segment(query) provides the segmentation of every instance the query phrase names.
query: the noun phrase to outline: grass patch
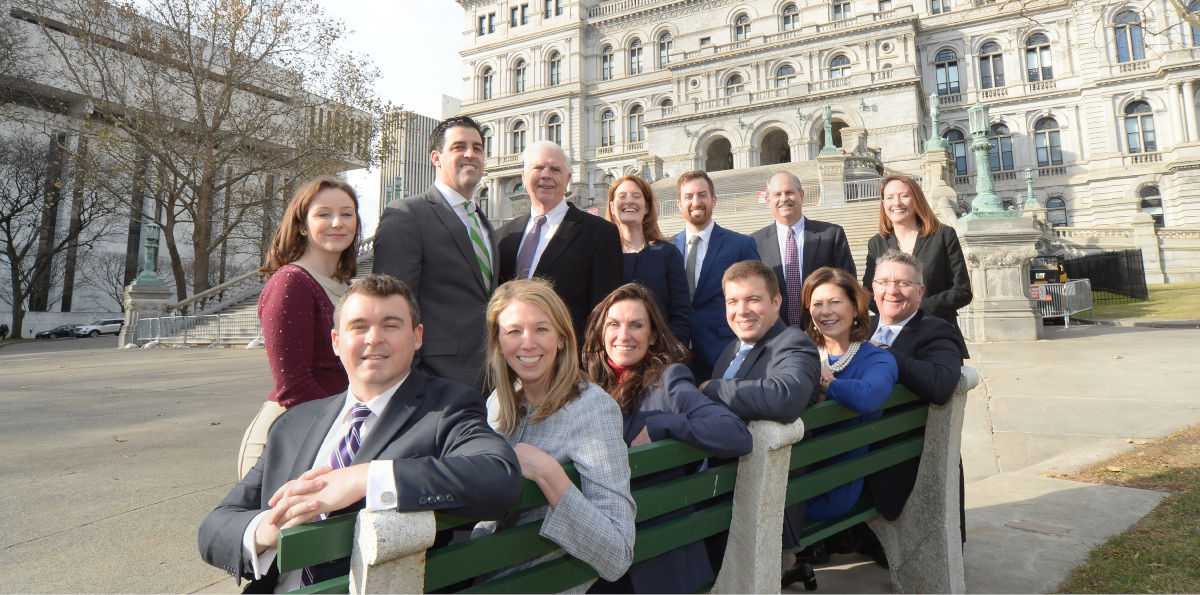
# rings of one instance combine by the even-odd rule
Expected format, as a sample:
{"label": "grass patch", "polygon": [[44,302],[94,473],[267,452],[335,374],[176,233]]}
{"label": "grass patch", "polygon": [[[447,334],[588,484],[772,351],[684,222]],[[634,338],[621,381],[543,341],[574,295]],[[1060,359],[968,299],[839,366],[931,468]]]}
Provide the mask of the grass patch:
{"label": "grass patch", "polygon": [[1091,552],[1087,561],[1075,569],[1067,581],[1059,587],[1059,593],[1200,593],[1200,425],[1182,430],[1156,442],[1139,445],[1132,451],[1072,474],[1056,475],[1061,478],[1103,484],[1170,492],[1151,513]]}
{"label": "grass patch", "polygon": [[[1153,285],[1148,287],[1149,300],[1144,302],[1120,303],[1095,303],[1094,318],[1149,318],[1172,319],[1200,319],[1200,283],[1179,283],[1177,284]],[[1096,291],[1094,298],[1098,300],[1105,292]]]}

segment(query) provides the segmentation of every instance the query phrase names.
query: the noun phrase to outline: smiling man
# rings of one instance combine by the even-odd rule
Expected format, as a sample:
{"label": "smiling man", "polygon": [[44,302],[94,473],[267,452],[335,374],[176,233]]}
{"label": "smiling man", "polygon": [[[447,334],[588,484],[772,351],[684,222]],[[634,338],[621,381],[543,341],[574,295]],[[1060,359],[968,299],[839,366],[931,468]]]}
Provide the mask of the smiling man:
{"label": "smiling man", "polygon": [[354,282],[334,312],[333,346],[348,373],[349,387],[345,393],[297,405],[284,412],[270,429],[263,454],[246,476],[204,521],[199,530],[199,546],[203,560],[238,577],[255,580],[248,592],[284,592],[348,572],[346,560],[279,575],[273,563],[279,530],[357,509],[414,511],[442,510],[480,519],[496,519],[514,503],[521,487],[517,457],[504,439],[490,429],[482,402],[468,387],[412,370],[413,355],[423,344],[419,310],[408,287],[389,275],[370,275]]}
{"label": "smiling man", "polygon": [[595,305],[621,284],[623,263],[619,234],[615,225],[603,219],[580,210],[566,201],[565,197],[572,175],[565,151],[554,142],[543,140],[532,143],[525,151],[522,178],[525,189],[530,193],[530,214],[512,220],[498,231],[500,283],[516,278],[540,277],[549,280],[570,311],[577,338],[582,336],[587,317]]}
{"label": "smiling man", "polygon": [[425,316],[428,330],[417,360],[418,370],[466,384],[482,394],[485,390],[483,346],[486,338],[484,311],[491,292],[497,284],[494,233],[488,219],[473,200],[475,189],[484,173],[484,148],[479,125],[469,117],[459,116],[438,123],[429,137],[430,156],[436,171],[434,184],[422,195],[390,201],[381,216],[374,245],[374,272],[390,274],[404,282],[411,288]]}

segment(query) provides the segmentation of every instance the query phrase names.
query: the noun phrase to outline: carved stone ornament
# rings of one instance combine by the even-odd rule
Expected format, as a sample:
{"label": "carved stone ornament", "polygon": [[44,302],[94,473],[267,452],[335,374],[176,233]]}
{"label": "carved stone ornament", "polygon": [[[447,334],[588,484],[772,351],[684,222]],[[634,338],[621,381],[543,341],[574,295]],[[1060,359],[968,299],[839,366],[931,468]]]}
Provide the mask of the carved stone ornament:
{"label": "carved stone ornament", "polygon": [[1037,255],[1037,251],[1032,248],[1019,248],[1021,249],[998,250],[976,250],[968,251],[964,254],[968,264],[972,268],[1007,268],[1020,266],[1028,263],[1030,259]]}

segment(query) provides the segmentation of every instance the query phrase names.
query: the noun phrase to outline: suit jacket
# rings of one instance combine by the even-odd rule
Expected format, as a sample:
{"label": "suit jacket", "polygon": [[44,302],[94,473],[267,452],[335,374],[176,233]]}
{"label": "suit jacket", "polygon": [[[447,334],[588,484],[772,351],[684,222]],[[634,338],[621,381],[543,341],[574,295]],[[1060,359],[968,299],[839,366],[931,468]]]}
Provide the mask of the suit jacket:
{"label": "suit jacket", "polygon": [[[548,243],[532,275],[552,281],[558,294],[566,304],[572,316],[578,344],[582,345],[584,327],[591,310],[613,290],[621,284],[623,271],[619,232],[615,225],[603,219],[580,210],[570,203],[562,223]],[[526,215],[508,222],[498,231],[499,269],[501,283],[514,279],[516,272],[516,259],[530,216]]]}
{"label": "suit jacket", "polygon": [[[726,321],[723,289],[721,280],[727,268],[736,262],[759,259],[759,254],[751,237],[727,229],[715,224],[692,298],[692,335],[691,345],[694,355],[691,367],[697,378],[709,378],[718,356],[735,336]],[[686,231],[681,231],[673,238],[672,242],[686,261]]]}
{"label": "suit jacket", "polygon": [[[961,374],[962,361],[966,353],[966,347],[956,327],[919,309],[893,340],[889,350],[895,359],[899,373],[898,381],[920,398],[932,404],[944,405],[950,401]],[[920,459],[911,459],[868,476],[866,483],[881,514],[889,521],[898,517],[914,486]],[[910,431],[882,442],[874,447],[880,448],[913,435]],[[879,323],[878,317],[873,317],[871,328],[872,336]]]}
{"label": "suit jacket", "polygon": [[[957,310],[970,303],[973,297],[968,271],[955,229],[949,226],[944,226],[928,237],[918,235],[912,253],[923,265],[923,278],[926,289],[920,308],[956,326]],[[898,243],[893,233],[887,239],[877,234],[868,241],[868,253],[863,285],[872,293],[876,259],[889,249],[898,249]],[[876,310],[872,301],[871,308]]]}
{"label": "suit jacket", "polygon": [[[830,266],[846,270],[856,276],[856,267],[843,228],[839,225],[806,218],[802,235],[803,249],[801,268],[801,280],[806,279],[814,270],[826,266]],[[787,304],[788,297],[784,269],[784,256],[780,252],[777,226],[774,222],[753,234],[761,260],[775,271],[783,298],[783,303]]]}
{"label": "suit jacket", "polygon": [[[376,460],[392,460],[397,488],[397,509],[401,511],[444,510],[481,519],[496,519],[515,503],[520,490],[520,469],[514,452],[503,438],[490,429],[480,397],[466,386],[413,371],[399,388],[354,456],[354,464]],[[324,439],[344,404],[345,394],[303,403],[285,411],[271,427],[264,450],[256,465],[203,522],[199,531],[199,547],[203,560],[240,578],[253,578],[252,568],[243,563],[242,536],[254,516],[271,507],[266,503],[280,486],[309,470]],[[249,588],[271,590],[278,576],[273,564],[271,572]],[[334,514],[351,513],[363,507],[363,500]],[[340,572],[348,570],[343,562]]]}
{"label": "suit jacket", "polygon": [[[490,295],[465,225],[435,186],[431,186],[424,194],[389,202],[381,217],[374,245],[374,272],[390,274],[405,282],[414,292],[425,328],[423,345],[414,364],[417,369],[473,387],[478,393],[483,393],[485,380],[486,305]],[[493,278],[488,280],[493,288],[496,284],[496,235],[483,213],[477,213],[492,242],[489,250]]]}
{"label": "suit jacket", "polygon": [[636,281],[643,284],[654,293],[660,310],[677,339],[686,346],[691,340],[692,308],[682,256],[674,246],[659,242],[647,244],[640,252],[623,255],[624,263],[623,283]]}

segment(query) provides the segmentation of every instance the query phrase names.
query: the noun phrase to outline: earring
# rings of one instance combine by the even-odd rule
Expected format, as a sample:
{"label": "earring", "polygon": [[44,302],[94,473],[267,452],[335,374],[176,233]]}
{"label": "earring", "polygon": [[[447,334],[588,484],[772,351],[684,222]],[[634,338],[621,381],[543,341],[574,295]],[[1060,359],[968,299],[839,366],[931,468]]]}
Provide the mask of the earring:
{"label": "earring", "polygon": [[859,323],[857,319],[856,319],[852,321],[852,326],[858,326]]}
{"label": "earring", "polygon": [[301,230],[300,233],[300,235],[305,236],[307,235],[307,231],[305,230]]}

